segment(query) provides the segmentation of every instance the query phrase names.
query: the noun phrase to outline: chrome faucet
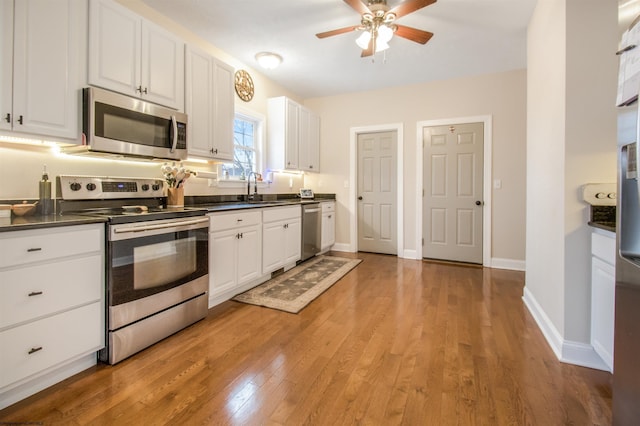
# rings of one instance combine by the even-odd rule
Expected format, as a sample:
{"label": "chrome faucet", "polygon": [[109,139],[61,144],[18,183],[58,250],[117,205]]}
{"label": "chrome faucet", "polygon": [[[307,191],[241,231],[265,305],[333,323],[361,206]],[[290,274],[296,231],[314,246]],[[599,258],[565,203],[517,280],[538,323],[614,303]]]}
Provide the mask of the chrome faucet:
{"label": "chrome faucet", "polygon": [[[253,171],[250,171],[247,177],[247,199],[250,200],[254,200],[258,194],[257,179],[257,173]],[[251,184],[250,180],[252,174],[254,178],[254,192],[252,195],[250,192],[250,184]]]}

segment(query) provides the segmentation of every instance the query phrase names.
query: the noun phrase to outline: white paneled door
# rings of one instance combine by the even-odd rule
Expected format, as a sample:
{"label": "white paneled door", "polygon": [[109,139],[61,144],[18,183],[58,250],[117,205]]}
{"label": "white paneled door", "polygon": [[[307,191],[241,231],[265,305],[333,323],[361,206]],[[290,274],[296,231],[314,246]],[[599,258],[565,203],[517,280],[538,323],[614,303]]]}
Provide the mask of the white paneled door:
{"label": "white paneled door", "polygon": [[394,131],[362,134],[358,134],[358,184],[357,188],[358,202],[358,250],[370,252],[390,254],[397,254],[397,133]]}
{"label": "white paneled door", "polygon": [[482,222],[483,218],[483,123],[471,123],[429,127],[423,127],[424,158],[423,235],[423,257],[434,259],[482,264],[483,260],[482,244],[483,240]]}

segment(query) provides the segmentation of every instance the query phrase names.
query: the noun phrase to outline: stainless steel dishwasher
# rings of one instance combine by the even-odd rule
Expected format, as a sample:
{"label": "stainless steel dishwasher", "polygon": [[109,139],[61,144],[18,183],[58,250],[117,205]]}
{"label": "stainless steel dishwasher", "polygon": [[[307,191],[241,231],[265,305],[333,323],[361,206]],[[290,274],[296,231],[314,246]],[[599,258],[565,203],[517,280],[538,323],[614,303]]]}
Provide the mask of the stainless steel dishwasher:
{"label": "stainless steel dishwasher", "polygon": [[302,237],[301,250],[302,254],[300,262],[302,262],[314,256],[321,251],[321,210],[319,202],[307,202],[302,205]]}

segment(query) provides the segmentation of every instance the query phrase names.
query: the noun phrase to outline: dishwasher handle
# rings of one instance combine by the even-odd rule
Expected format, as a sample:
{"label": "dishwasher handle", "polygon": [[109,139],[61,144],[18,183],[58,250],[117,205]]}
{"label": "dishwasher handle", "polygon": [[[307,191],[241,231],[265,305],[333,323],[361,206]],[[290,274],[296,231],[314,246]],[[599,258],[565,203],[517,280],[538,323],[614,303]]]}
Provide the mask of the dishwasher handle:
{"label": "dishwasher handle", "polygon": [[320,208],[313,208],[311,209],[306,209],[305,208],[304,213],[311,213],[320,212]]}

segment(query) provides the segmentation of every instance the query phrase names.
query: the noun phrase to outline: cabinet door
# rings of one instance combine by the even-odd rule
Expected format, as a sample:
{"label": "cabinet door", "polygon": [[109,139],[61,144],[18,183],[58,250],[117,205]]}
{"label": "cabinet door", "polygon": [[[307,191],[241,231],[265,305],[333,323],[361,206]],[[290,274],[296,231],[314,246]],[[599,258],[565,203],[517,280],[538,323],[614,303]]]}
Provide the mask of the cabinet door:
{"label": "cabinet door", "polygon": [[137,90],[140,85],[140,72],[141,19],[129,10],[109,0],[92,0],[90,4],[89,47],[89,84],[113,90],[131,96],[139,96]]}
{"label": "cabinet door", "polygon": [[180,110],[184,110],[184,43],[177,37],[159,26],[142,19],[141,28],[141,79],[140,83],[143,99]]}
{"label": "cabinet door", "polygon": [[237,285],[239,286],[257,278],[261,275],[261,249],[262,235],[260,226],[254,226],[239,229],[241,235],[238,240],[237,261]]}
{"label": "cabinet door", "polygon": [[0,0],[0,98],[0,129],[7,130],[11,130],[12,104],[12,93],[13,45],[13,0]]}
{"label": "cabinet door", "polygon": [[234,230],[228,230],[210,233],[209,244],[209,253],[210,297],[214,296],[234,287],[236,283],[236,264],[237,260],[236,255],[238,237],[236,237],[238,231]]}
{"label": "cabinet door", "polygon": [[319,117],[308,109],[301,107],[299,113],[299,168],[306,171],[319,172]]}
{"label": "cabinet door", "polygon": [[212,130],[213,150],[213,157],[217,159],[232,161],[234,157],[234,144],[233,127],[235,111],[234,110],[234,69],[230,66],[212,57],[213,69],[213,126]]}
{"label": "cabinet door", "polygon": [[13,110],[13,131],[76,139],[79,132],[79,103],[78,84],[81,65],[78,60],[81,50],[78,43],[81,37],[81,13],[84,5],[73,0],[35,1],[15,1],[14,20]]}
{"label": "cabinet door", "polygon": [[284,255],[284,264],[289,264],[298,260],[301,258],[301,219],[291,219],[287,221],[287,225],[284,231],[285,248]]}
{"label": "cabinet door", "polygon": [[612,371],[613,366],[614,333],[615,311],[615,267],[602,261],[596,257],[592,257],[592,268],[591,327],[592,333],[591,338],[591,342],[594,349]]}
{"label": "cabinet door", "polygon": [[185,109],[188,116],[188,133],[189,137],[188,152],[189,156],[211,157],[211,136],[213,95],[212,78],[212,63],[209,55],[201,51],[189,48],[186,54],[186,84]]}
{"label": "cabinet door", "polygon": [[262,253],[262,262],[263,266],[262,270],[263,274],[271,273],[284,265],[284,250],[285,245],[284,234],[284,222],[277,221],[279,222],[263,223],[263,230]]}
{"label": "cabinet door", "polygon": [[299,118],[300,106],[287,98],[286,103],[285,137],[285,169],[298,169],[298,155],[299,133]]}
{"label": "cabinet door", "polygon": [[325,250],[331,247],[335,242],[335,212],[330,212],[328,213],[322,213],[322,226],[321,245],[321,249]]}

